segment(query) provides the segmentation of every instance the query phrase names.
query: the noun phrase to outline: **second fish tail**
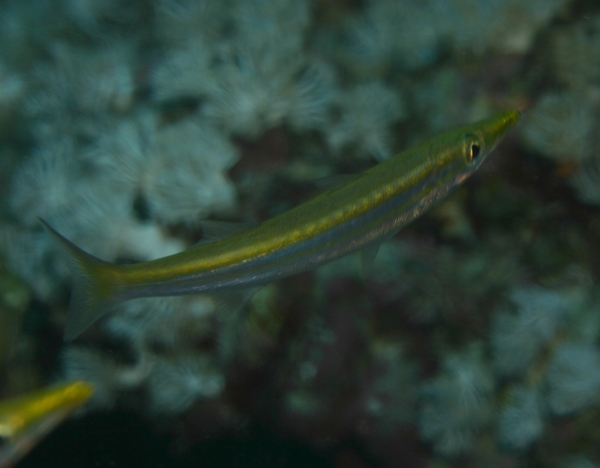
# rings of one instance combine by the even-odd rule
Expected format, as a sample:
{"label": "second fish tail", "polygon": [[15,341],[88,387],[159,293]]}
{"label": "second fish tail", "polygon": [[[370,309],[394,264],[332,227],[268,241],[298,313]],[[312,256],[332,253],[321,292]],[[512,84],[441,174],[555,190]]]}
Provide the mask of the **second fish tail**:
{"label": "second fish tail", "polygon": [[118,267],[115,265],[97,258],[78,247],[63,236],[42,219],[39,219],[47,230],[63,249],[67,256],[70,269],[73,279],[73,285],[64,338],[67,341],[73,340],[93,323],[108,313],[121,300],[116,297],[118,283],[115,279],[115,273]]}

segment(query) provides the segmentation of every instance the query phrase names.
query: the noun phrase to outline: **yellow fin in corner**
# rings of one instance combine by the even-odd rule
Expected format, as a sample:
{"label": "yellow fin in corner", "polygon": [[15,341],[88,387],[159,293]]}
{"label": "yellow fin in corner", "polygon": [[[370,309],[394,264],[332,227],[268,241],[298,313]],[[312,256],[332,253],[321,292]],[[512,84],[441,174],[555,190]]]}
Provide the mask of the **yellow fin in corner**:
{"label": "yellow fin in corner", "polygon": [[0,402],[0,463],[0,467],[10,467],[30,451],[35,446],[39,440],[75,410],[87,402],[93,394],[94,390],[92,385],[83,381],[71,381],[33,392],[4,401]]}

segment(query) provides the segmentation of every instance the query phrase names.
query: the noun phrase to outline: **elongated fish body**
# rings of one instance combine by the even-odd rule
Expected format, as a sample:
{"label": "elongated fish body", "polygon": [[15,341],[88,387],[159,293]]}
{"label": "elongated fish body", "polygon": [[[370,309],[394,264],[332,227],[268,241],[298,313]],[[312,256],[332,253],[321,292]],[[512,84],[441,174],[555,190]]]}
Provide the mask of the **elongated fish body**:
{"label": "elongated fish body", "polygon": [[11,399],[0,402],[0,468],[11,466],[34,447],[38,440],[75,410],[89,400],[94,391],[91,385],[82,381],[74,381],[60,384]]}
{"label": "elongated fish body", "polygon": [[511,127],[518,121],[521,113],[511,110],[479,122],[446,132],[428,141],[395,156],[368,170],[356,179],[321,195],[256,227],[216,241],[198,246],[174,255],[132,265],[117,265],[101,261],[80,249],[44,223],[69,254],[75,280],[65,335],[66,340],[74,338],[118,302],[139,297],[182,295],[257,285],[307,270],[390,237],[460,185],[476,170]]}

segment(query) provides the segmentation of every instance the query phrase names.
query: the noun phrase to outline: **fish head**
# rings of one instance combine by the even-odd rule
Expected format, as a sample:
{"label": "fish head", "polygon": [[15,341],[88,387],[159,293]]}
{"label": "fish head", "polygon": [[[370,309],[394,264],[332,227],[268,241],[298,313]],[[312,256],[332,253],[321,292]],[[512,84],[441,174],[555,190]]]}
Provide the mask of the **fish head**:
{"label": "fish head", "polygon": [[494,149],[507,133],[518,121],[521,115],[519,111],[513,110],[509,110],[457,130],[458,136],[463,139],[459,146],[468,172],[474,172]]}

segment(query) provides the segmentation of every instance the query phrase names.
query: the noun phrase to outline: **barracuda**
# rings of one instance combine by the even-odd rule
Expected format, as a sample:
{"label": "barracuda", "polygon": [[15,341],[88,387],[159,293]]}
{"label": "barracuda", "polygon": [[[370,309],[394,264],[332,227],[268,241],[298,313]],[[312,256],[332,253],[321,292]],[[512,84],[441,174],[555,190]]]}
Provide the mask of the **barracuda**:
{"label": "barracuda", "polygon": [[325,193],[252,229],[163,258],[131,265],[116,265],[97,259],[74,245],[45,223],[47,229],[67,251],[73,271],[74,285],[65,334],[65,340],[72,340],[119,302],[140,297],[183,295],[255,286],[307,270],[360,249],[369,249],[393,235],[447,195],[474,173],[507,132],[521,118],[518,111],[510,110],[482,121],[445,132],[434,138],[399,154],[370,169],[352,181]]}

